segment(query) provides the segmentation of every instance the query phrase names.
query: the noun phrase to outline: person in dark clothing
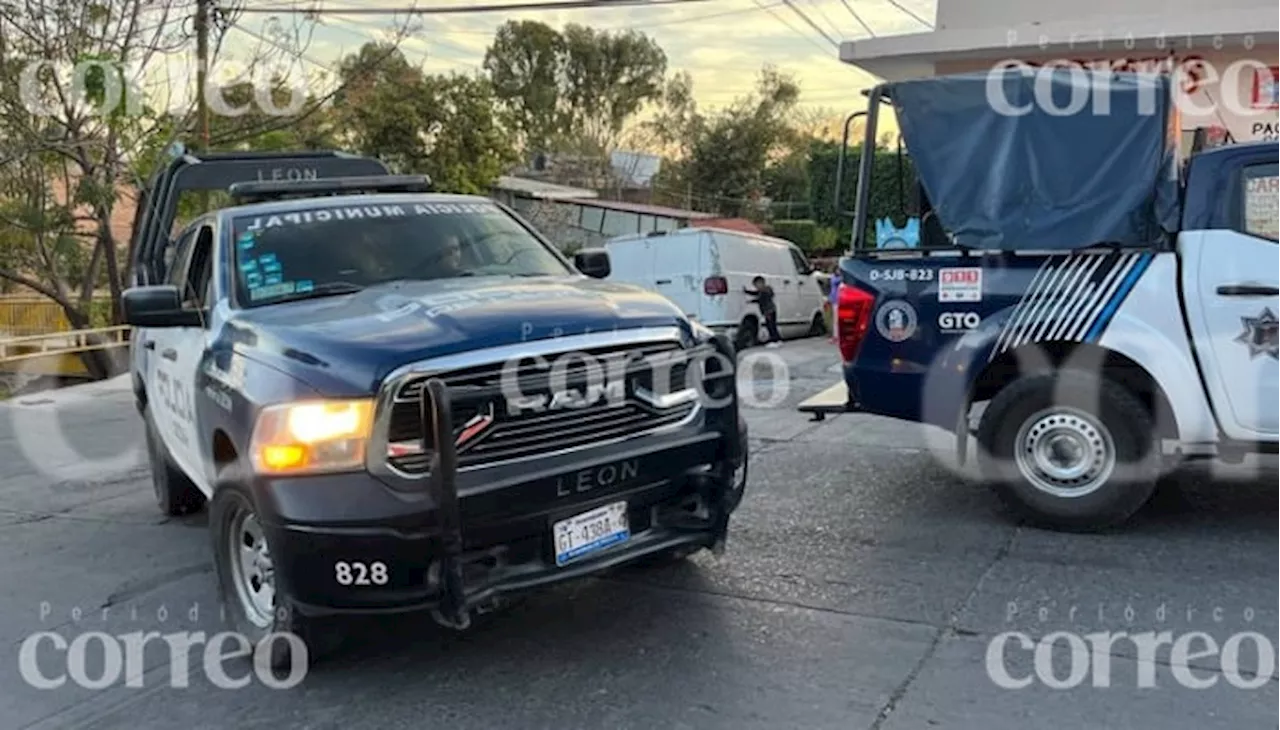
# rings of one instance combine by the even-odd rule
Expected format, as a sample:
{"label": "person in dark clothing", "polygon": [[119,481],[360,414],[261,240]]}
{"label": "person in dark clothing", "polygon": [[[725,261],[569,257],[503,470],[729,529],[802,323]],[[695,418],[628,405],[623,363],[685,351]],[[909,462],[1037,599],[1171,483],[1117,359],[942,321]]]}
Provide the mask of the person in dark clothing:
{"label": "person in dark clothing", "polygon": [[769,337],[768,347],[777,347],[781,345],[782,338],[779,332],[777,322],[777,312],[774,292],[762,276],[755,276],[752,281],[754,289],[744,289],[745,293],[752,297],[752,301],[758,305],[765,322]]}

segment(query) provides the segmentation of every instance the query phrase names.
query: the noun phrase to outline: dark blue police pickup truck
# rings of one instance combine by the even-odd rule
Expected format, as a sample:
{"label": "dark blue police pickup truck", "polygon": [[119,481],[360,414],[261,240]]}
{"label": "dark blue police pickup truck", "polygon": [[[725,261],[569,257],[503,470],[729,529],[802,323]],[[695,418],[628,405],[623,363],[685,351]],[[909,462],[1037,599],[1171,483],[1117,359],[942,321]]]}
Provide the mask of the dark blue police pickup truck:
{"label": "dark blue police pickup truck", "polygon": [[[208,504],[219,592],[241,631],[268,650],[274,667],[296,661],[296,643],[268,640],[276,634],[296,635],[311,654],[331,648],[336,614],[426,610],[447,627],[466,628],[473,612],[491,610],[502,594],[587,575],[643,558],[682,557],[705,547],[719,551],[746,481],[746,429],[738,413],[733,345],[687,318],[661,296],[599,280],[610,272],[607,254],[586,250],[571,263],[516,214],[486,198],[431,193],[424,177],[389,176],[378,162],[334,153],[181,157],[157,176],[136,225],[135,286],[124,294],[125,319],[134,326],[132,372],[139,411],[144,419],[158,504],[169,515],[189,513]],[[170,240],[177,197],[186,190],[230,190],[236,205],[201,216]]]}

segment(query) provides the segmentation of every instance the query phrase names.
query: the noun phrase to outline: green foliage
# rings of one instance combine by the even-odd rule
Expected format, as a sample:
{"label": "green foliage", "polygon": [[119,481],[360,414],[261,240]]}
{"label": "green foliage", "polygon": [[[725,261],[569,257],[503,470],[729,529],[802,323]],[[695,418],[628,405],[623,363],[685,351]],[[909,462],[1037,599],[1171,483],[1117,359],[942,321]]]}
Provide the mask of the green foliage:
{"label": "green foliage", "polygon": [[484,67],[494,88],[495,95],[503,102],[513,127],[523,135],[527,146],[534,150],[546,150],[560,127],[559,111],[560,79],[565,46],[563,37],[551,27],[537,21],[510,21],[499,28],[485,56]]}
{"label": "green foliage", "polygon": [[807,253],[827,252],[836,250],[840,247],[841,241],[841,232],[834,228],[826,226],[820,226],[815,229],[813,236],[813,249],[806,249]]}
{"label": "green foliage", "polygon": [[[856,187],[862,148],[851,146],[846,156],[840,208],[850,215],[839,215],[833,208],[840,144],[814,141],[810,146],[809,165],[810,198],[815,218],[822,225],[836,228],[842,237],[849,234],[856,194]],[[875,149],[868,199],[868,236],[874,236],[874,220],[888,217],[901,226],[916,210],[915,186],[916,180],[913,166],[905,152],[899,158],[896,149]]]}
{"label": "green foliage", "polygon": [[567,25],[562,32],[537,21],[509,21],[499,29],[485,56],[484,67],[495,93],[515,127],[524,136],[526,152],[549,151],[566,146],[594,148],[597,154],[607,154],[621,134],[625,124],[647,103],[661,98],[668,61],[663,49],[647,36],[635,31],[607,32],[576,24]]}
{"label": "green foliage", "polygon": [[498,110],[498,99],[492,84],[485,78],[460,75],[425,75],[420,68],[412,66],[397,49],[371,42],[339,63],[339,76],[345,86],[337,97],[331,115],[335,127],[344,131],[349,149],[384,160],[390,167],[405,173],[429,174],[438,190],[483,195],[516,157]]}
{"label": "green foliage", "polygon": [[484,78],[454,75],[427,77],[425,85],[432,108],[427,120],[428,129],[434,130],[434,142],[420,170],[430,176],[438,189],[464,194],[487,194],[494,182],[516,159],[515,151],[498,117],[496,101],[491,84]]}
{"label": "green foliage", "polygon": [[748,215],[752,209],[752,201],[760,199],[765,193],[765,172],[771,162],[794,138],[786,119],[799,99],[799,89],[793,79],[767,67],[761,71],[756,92],[697,125],[683,167],[684,182],[698,191],[698,195],[715,200],[718,214],[732,216]]}
{"label": "green foliage", "polygon": [[805,252],[813,251],[817,226],[815,221],[807,219],[796,219],[788,220],[774,220],[770,226],[772,235],[793,242]]}

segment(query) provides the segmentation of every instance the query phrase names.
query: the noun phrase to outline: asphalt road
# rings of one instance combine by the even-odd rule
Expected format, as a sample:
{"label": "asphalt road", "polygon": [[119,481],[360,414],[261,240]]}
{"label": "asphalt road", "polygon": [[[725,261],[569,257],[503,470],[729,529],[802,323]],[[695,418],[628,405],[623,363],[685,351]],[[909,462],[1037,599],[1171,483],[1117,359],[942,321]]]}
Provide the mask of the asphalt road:
{"label": "asphalt road", "polygon": [[[1227,640],[1242,631],[1261,632],[1273,662],[1277,631],[1277,482],[1274,470],[1227,479],[1203,473],[1177,480],[1125,531],[1103,536],[1066,535],[1023,528],[1002,512],[988,491],[930,457],[930,436],[913,426],[848,413],[816,424],[794,410],[795,403],[835,381],[835,350],[823,340],[806,340],[778,349],[788,372],[755,371],[756,408],[748,410],[754,444],[749,493],[733,524],[725,556],[698,555],[686,565],[631,570],[538,593],[460,634],[439,630],[425,617],[387,619],[354,626],[356,641],[339,659],[312,667],[301,686],[276,691],[255,680],[240,689],[217,689],[194,654],[187,687],[176,687],[165,643],[149,643],[139,672],[102,689],[30,687],[20,675],[20,645],[35,631],[55,631],[70,641],[82,635],[226,630],[215,600],[205,519],[165,520],[152,503],[138,419],[121,384],[108,383],[0,404],[0,593],[0,725],[4,728],[479,728],[983,728],[1275,728],[1278,696],[1274,674],[1252,690],[1231,668],[1257,669],[1256,642]],[[1124,640],[1095,656],[1071,656],[1065,636],[1042,659],[1049,682],[1109,667],[1109,681],[1055,690],[1039,679],[1020,689],[1001,689],[988,669],[987,648],[1002,631],[1023,631],[1035,640],[1060,630],[1074,633],[1170,631],[1172,641],[1196,631],[1240,650],[1239,662],[1194,644],[1190,670],[1171,668],[1167,643],[1150,661]],[[1013,644],[1006,654],[1011,677],[1034,677],[1034,653]],[[68,659],[44,643],[37,663],[46,676],[64,673]],[[769,383],[790,385],[776,408],[763,403]],[[89,650],[88,678],[102,676],[100,643]],[[1214,682],[1208,689],[1187,688],[1194,679]]]}

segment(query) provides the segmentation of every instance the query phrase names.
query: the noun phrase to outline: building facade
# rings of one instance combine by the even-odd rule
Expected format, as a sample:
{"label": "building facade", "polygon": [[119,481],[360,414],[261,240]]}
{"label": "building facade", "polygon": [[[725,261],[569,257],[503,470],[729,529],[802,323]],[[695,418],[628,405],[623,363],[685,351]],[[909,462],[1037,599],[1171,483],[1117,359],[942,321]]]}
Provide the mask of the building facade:
{"label": "building facade", "polygon": [[1180,124],[1185,150],[1195,129],[1207,129],[1209,136],[1239,141],[1280,139],[1276,88],[1280,15],[1272,0],[1219,0],[1213,4],[1195,0],[1130,0],[1122,5],[1104,0],[1074,0],[1070,3],[1006,0],[937,0],[935,31],[867,39],[841,43],[840,59],[888,81],[987,70],[1003,63],[1021,62],[1030,65],[1070,65],[1089,69],[1175,72],[1179,89]]}

